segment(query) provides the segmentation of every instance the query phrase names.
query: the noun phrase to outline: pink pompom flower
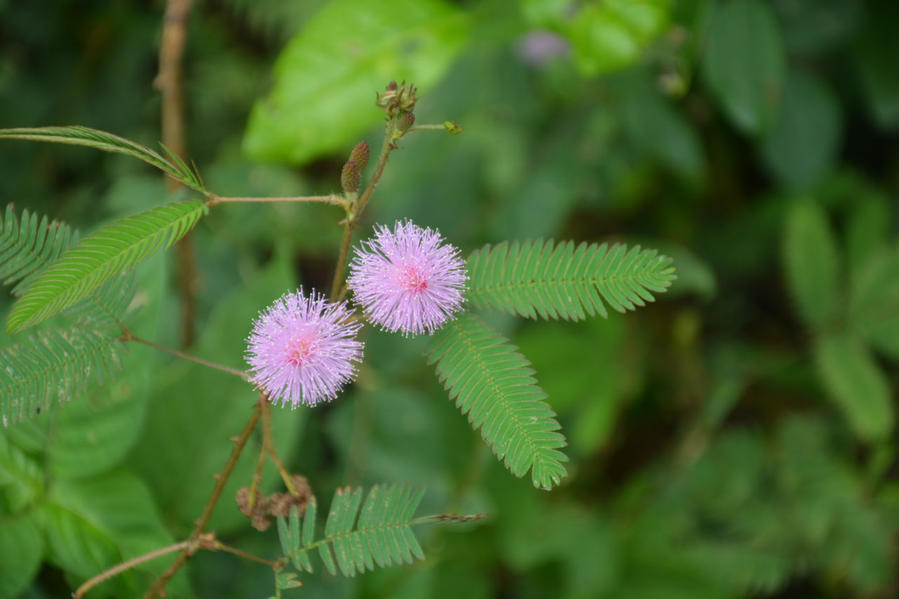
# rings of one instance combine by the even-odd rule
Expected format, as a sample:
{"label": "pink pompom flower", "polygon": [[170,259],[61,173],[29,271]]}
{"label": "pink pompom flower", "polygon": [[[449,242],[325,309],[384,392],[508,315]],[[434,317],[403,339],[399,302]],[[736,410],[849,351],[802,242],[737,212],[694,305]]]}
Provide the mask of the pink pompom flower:
{"label": "pink pompom flower", "polygon": [[362,324],[351,320],[351,312],[345,303],[330,303],[320,294],[313,292],[307,297],[299,290],[284,295],[259,315],[248,338],[247,360],[251,367],[251,381],[275,403],[279,400],[285,405],[289,403],[294,408],[301,404],[313,406],[320,402],[333,400],[343,386],[356,377],[356,364],[361,360],[363,344],[355,338]]}
{"label": "pink pompom flower", "polygon": [[464,262],[457,247],[445,243],[440,233],[429,228],[423,229],[408,220],[396,223],[392,231],[384,226],[376,227],[374,239],[364,243],[355,253],[348,283],[354,294],[355,301],[363,306],[366,317],[386,330],[406,335],[429,334],[440,328],[461,309],[467,276]]}

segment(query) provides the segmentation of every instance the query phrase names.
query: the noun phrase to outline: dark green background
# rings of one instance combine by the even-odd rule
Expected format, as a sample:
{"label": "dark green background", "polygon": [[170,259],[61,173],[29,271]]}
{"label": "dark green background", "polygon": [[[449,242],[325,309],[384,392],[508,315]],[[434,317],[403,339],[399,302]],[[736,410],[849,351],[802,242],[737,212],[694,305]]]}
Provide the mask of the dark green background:
{"label": "dark green background", "polygon": [[[894,418],[899,352],[899,250],[896,245],[899,156],[899,4],[885,0],[575,1],[196,0],[191,14],[185,63],[188,147],[210,189],[222,195],[295,195],[334,192],[346,153],[361,138],[378,147],[380,117],[373,95],[393,77],[421,84],[418,123],[459,122],[463,135],[423,132],[408,136],[394,155],[362,225],[405,217],[439,230],[466,253],[484,243],[537,237],[641,243],[673,255],[680,279],[654,304],[633,314],[579,323],[493,320],[531,360],[569,439],[570,477],[549,494],[507,474],[449,401],[421,356],[426,342],[366,330],[366,362],[355,385],[329,406],[274,413],[279,450],[326,504],[337,485],[406,481],[428,488],[422,512],[488,512],[478,525],[421,530],[427,561],[347,580],[307,575],[295,597],[528,598],[895,597],[898,592],[899,468]],[[121,377],[38,419],[0,433],[0,597],[61,597],[102,568],[187,535],[256,396],[240,381],[133,346]],[[85,124],[153,145],[160,139],[160,98],[153,88],[163,10],[162,2],[0,0],[0,127]],[[238,368],[252,317],[289,288],[327,287],[340,237],[336,208],[292,205],[218,207],[193,234],[200,268],[197,354]],[[68,221],[82,230],[166,202],[163,178],[137,161],[84,149],[5,141],[0,146],[0,200]],[[223,554],[198,554],[170,587],[170,597],[266,597],[273,592],[270,569]],[[173,252],[139,269],[145,307],[133,325],[142,336],[177,346],[179,319]],[[231,501],[234,482],[211,525],[230,544],[273,558],[279,549],[274,530],[253,532]],[[143,592],[150,575],[139,571],[95,591],[125,598]],[[235,477],[246,485],[256,450],[253,444]]]}

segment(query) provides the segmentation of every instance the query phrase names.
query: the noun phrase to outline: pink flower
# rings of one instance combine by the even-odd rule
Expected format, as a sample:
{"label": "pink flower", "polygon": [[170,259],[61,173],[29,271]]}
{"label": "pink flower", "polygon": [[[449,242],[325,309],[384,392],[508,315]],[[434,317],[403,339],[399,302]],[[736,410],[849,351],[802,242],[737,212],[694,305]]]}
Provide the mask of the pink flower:
{"label": "pink flower", "polygon": [[406,335],[429,334],[440,328],[461,309],[467,276],[458,248],[445,243],[439,232],[421,228],[408,221],[396,223],[393,231],[383,226],[377,227],[375,238],[362,244],[362,248],[358,249],[350,266],[351,272],[348,282],[356,301],[363,306],[367,318],[390,332],[399,331]]}
{"label": "pink flower", "polygon": [[314,291],[308,298],[299,290],[280,297],[254,321],[253,329],[248,339],[247,360],[251,367],[251,381],[274,402],[290,403],[294,409],[302,403],[312,407],[320,402],[333,400],[344,385],[355,378],[357,362],[361,360],[363,344],[354,338],[362,325],[350,320],[351,313],[345,303],[333,304]]}

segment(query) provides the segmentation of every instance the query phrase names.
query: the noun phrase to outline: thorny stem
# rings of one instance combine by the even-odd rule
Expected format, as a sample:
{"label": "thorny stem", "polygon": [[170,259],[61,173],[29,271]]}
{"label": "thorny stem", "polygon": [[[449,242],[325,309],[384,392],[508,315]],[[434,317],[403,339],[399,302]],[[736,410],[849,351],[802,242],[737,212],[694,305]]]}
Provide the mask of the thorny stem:
{"label": "thorny stem", "polygon": [[[216,485],[205,506],[203,512],[191,534],[190,540],[193,544],[200,538],[211,516],[213,510],[231,474],[246,443],[258,422],[264,398],[255,407],[248,421],[239,437],[234,441],[235,445],[221,474],[216,475]],[[177,558],[155,582],[147,592],[143,595],[143,599],[153,599],[161,593],[167,583],[192,555],[191,546],[184,548]]]}
{"label": "thorny stem", "polygon": [[273,197],[231,197],[221,196],[208,192],[207,195],[209,199],[206,203],[207,207],[211,207],[221,203],[319,203],[325,203],[346,208],[348,204],[343,196],[335,195],[305,196]]}
{"label": "thorny stem", "polygon": [[[192,0],[167,0],[159,53],[159,69],[154,85],[162,94],[162,142],[165,147],[180,158],[185,159],[187,155],[184,114],[184,101],[182,81],[182,64],[187,32],[187,20]],[[177,244],[179,290],[182,312],[181,340],[184,348],[193,344],[197,283],[196,258],[192,237],[188,233]],[[165,183],[170,194],[180,188],[182,184],[168,176]]]}
{"label": "thorny stem", "polygon": [[122,331],[121,341],[126,342],[135,342],[143,344],[153,348],[208,367],[237,376],[245,380],[249,380],[249,373],[191,355],[156,343],[139,337],[120,323],[119,326]]}
{"label": "thorny stem", "polygon": [[396,128],[396,116],[388,122],[385,133],[385,137],[374,173],[367,186],[354,204],[348,211],[348,215],[344,222],[344,230],[339,254],[332,283],[330,297],[331,301],[335,301],[342,295],[341,290],[353,232],[359,221],[361,215],[383,173],[391,151],[396,148],[395,142]]}
{"label": "thorny stem", "polygon": [[79,599],[85,595],[91,588],[127,570],[149,561],[173,552],[185,549],[189,545],[189,541],[184,541],[165,547],[161,548],[119,564],[91,578],[81,585],[72,595],[74,599]]}
{"label": "thorny stem", "polygon": [[274,446],[271,433],[271,412],[270,405],[264,394],[260,394],[261,414],[263,426],[263,451],[268,452],[280,475],[287,489],[291,496],[297,496],[297,492],[290,475],[287,471],[280,459]]}

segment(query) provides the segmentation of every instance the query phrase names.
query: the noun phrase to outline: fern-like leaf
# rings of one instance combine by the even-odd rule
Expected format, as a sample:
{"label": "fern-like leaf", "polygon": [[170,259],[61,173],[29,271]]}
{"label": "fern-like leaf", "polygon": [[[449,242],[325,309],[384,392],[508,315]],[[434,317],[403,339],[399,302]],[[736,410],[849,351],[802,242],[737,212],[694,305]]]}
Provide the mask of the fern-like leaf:
{"label": "fern-like leaf", "polygon": [[11,291],[15,295],[20,295],[44,268],[58,259],[61,254],[77,242],[78,234],[67,225],[58,221],[51,221],[45,216],[41,216],[23,209],[20,220],[16,218],[12,204],[8,204],[4,216],[0,218],[0,280],[5,285],[15,285]]}
{"label": "fern-like leaf", "polygon": [[412,518],[424,494],[404,485],[375,485],[362,504],[362,489],[338,488],[333,498],[322,538],[315,540],[316,502],[312,497],[302,520],[294,507],[288,521],[278,518],[278,530],[283,552],[291,561],[297,570],[312,572],[311,552],[316,549],[327,570],[333,575],[353,576],[366,571],[401,563],[411,563],[415,558],[424,559],[424,555],[411,527],[432,519],[428,518]]}
{"label": "fern-like leaf", "polygon": [[0,419],[5,427],[23,420],[56,403],[68,400],[83,393],[92,379],[101,383],[120,368],[124,347],[118,339],[116,330],[108,328],[86,328],[82,322],[69,328],[42,331],[15,345],[0,349]]}
{"label": "fern-like leaf", "polygon": [[654,301],[653,293],[663,293],[676,277],[670,259],[654,250],[616,244],[611,246],[581,243],[577,247],[570,241],[538,240],[522,242],[503,242],[495,246],[488,245],[472,253],[468,260],[470,280],[467,297],[475,307],[498,310],[531,318],[580,320],[597,315],[607,317],[606,303],[618,312],[624,312]]}
{"label": "fern-like leaf", "polygon": [[109,225],[86,237],[76,246],[68,251],[56,262],[41,273],[24,295],[14,306],[7,319],[8,331],[15,332],[39,323],[74,304],[91,293],[110,278],[131,269],[158,250],[169,247],[188,232],[207,211],[205,204],[197,199],[160,206],[139,214],[127,217]]}
{"label": "fern-like leaf", "polygon": [[435,337],[429,351],[429,363],[435,363],[437,376],[475,430],[480,429],[482,437],[493,452],[516,477],[523,477],[530,469],[533,485],[547,490],[559,484],[566,471],[563,465],[567,458],[559,449],[567,445],[553,411],[545,401],[546,394],[537,384],[530,364],[508,340],[471,315],[464,315],[458,319],[450,322]]}
{"label": "fern-like leaf", "polygon": [[[179,159],[167,160],[157,152],[135,142],[107,132],[80,126],[66,126],[64,127],[47,127],[0,129],[0,138],[18,139],[59,143],[92,147],[104,151],[128,155],[139,159],[159,169],[185,185],[199,191],[204,191],[204,186],[197,172],[189,168]],[[166,152],[174,158],[171,153]]]}

